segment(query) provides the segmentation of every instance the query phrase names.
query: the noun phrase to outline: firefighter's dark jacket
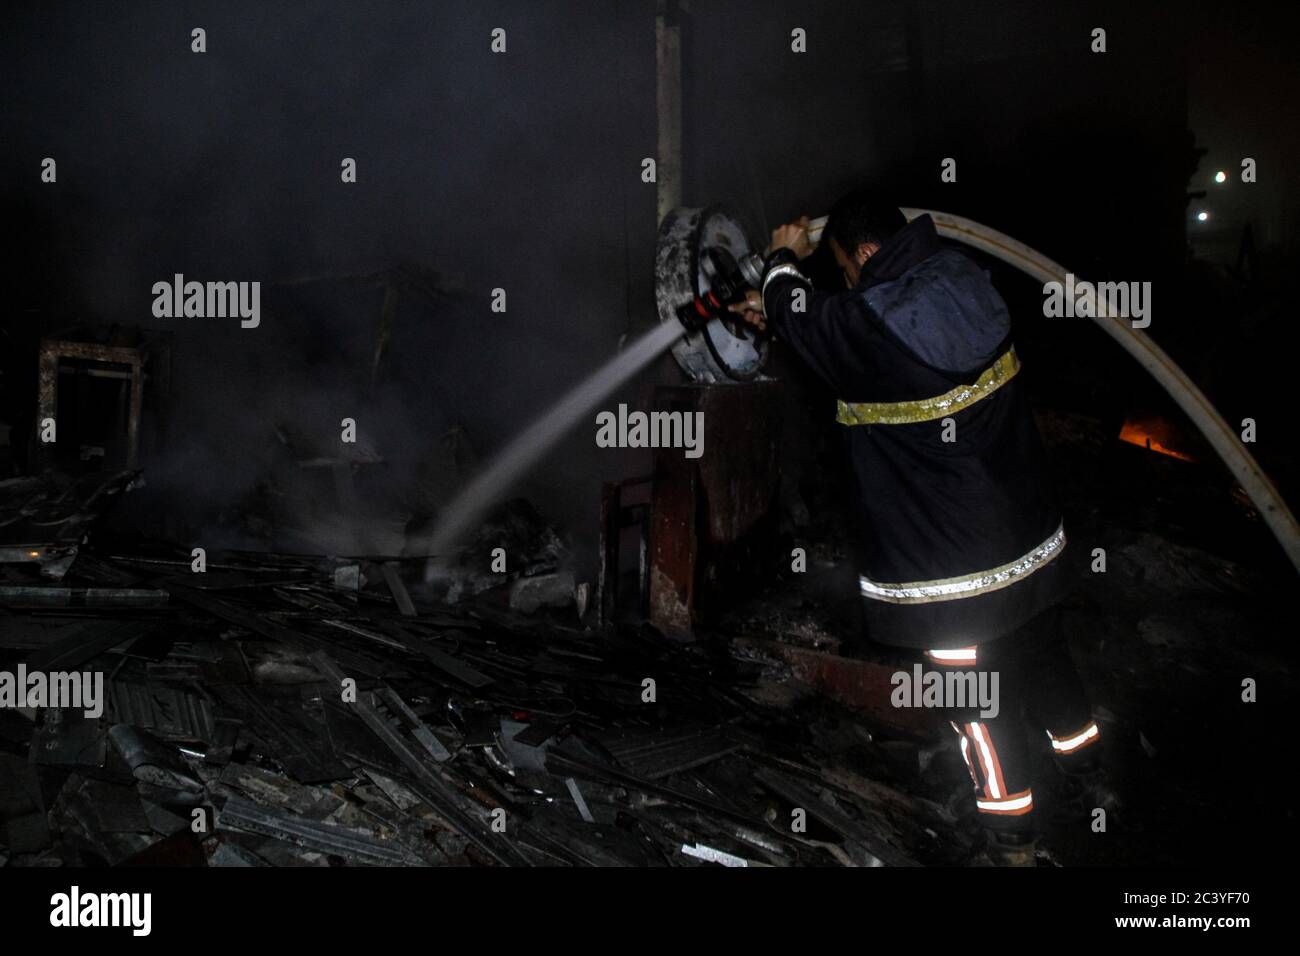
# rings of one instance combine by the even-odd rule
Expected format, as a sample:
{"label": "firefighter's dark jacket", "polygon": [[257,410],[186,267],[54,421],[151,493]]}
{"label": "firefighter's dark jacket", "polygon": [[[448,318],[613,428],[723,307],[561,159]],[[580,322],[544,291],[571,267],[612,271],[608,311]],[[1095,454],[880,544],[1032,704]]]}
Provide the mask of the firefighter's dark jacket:
{"label": "firefighter's dark jacket", "polygon": [[799,272],[793,252],[778,249],[766,263],[762,301],[770,328],[835,391],[865,520],[860,581],[870,638],[886,643],[916,648],[961,648],[1003,636],[1060,598],[1063,573],[1058,557],[1065,544],[1061,517],[1011,341],[1008,309],[985,272],[969,257],[943,245],[929,216],[918,217],[883,245],[865,264],[858,287],[838,294],[818,293]]}

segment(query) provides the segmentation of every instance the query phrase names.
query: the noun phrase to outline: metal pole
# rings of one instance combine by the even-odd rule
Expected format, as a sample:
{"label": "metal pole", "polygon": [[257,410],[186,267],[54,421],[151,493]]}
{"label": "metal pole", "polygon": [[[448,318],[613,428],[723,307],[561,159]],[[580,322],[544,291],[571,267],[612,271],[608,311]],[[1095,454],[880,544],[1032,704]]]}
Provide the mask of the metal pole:
{"label": "metal pole", "polygon": [[671,210],[682,205],[681,74],[681,48],[680,23],[684,5],[677,0],[658,0],[656,19],[657,131],[656,181],[657,185],[657,221],[661,222]]}

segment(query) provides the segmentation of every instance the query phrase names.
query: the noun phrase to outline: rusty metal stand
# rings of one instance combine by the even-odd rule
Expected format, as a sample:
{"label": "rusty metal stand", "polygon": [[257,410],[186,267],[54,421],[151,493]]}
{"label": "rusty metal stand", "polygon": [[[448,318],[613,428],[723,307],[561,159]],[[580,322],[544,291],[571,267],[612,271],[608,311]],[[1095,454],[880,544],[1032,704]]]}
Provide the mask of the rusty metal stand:
{"label": "rusty metal stand", "polygon": [[704,453],[700,459],[687,459],[680,448],[657,448],[650,520],[649,621],[663,633],[688,638],[696,623],[701,597],[717,601],[730,587],[751,579],[774,560],[771,535],[780,482],[779,459],[782,386],[776,381],[714,386],[696,385],[661,387],[655,391],[655,410],[704,413]]}

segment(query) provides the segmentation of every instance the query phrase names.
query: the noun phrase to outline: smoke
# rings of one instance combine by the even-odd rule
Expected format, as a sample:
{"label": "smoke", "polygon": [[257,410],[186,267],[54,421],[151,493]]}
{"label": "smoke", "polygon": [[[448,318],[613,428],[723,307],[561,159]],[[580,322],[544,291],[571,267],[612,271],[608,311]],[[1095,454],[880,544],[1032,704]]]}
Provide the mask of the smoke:
{"label": "smoke", "polygon": [[518,477],[537,462],[589,411],[662,353],[683,334],[682,328],[672,321],[652,328],[619,355],[599,368],[516,437],[468,487],[450,503],[434,531],[428,547],[433,556],[443,555],[485,512]]}
{"label": "smoke", "polygon": [[[382,459],[379,505],[404,506],[402,486],[450,426],[460,425],[485,456],[613,352],[623,334],[654,321],[648,281],[655,232],[654,189],[639,180],[641,158],[654,152],[653,20],[643,4],[578,3],[556,8],[472,3],[359,5],[333,0],[314,4],[270,3],[182,10],[171,5],[12,4],[1,44],[12,75],[4,106],[12,135],[4,160],[7,181],[20,184],[9,200],[35,238],[24,271],[43,280],[30,296],[54,317],[141,325],[173,335],[173,389],[166,415],[147,415],[146,490],[136,501],[140,511],[177,510],[192,518],[239,509],[272,474],[286,494],[320,497],[329,486],[301,473],[281,435],[286,427],[316,454],[340,454],[340,420],[355,418],[360,441]],[[178,272],[197,280],[263,282],[262,327],[245,331],[233,320],[153,317],[151,287]],[[372,274],[399,264],[433,273],[458,296],[434,300],[403,290],[374,383],[371,373],[380,332],[384,287],[332,277]],[[594,454],[580,447],[541,465],[551,487],[585,474],[587,509],[594,520],[598,474]],[[57,185],[39,183],[39,159],[57,159]],[[191,30],[206,30],[207,53],[191,53]],[[344,158],[357,160],[356,184],[339,178]],[[506,29],[507,52],[491,52],[491,31]],[[506,290],[506,311],[491,311],[494,289]]]}

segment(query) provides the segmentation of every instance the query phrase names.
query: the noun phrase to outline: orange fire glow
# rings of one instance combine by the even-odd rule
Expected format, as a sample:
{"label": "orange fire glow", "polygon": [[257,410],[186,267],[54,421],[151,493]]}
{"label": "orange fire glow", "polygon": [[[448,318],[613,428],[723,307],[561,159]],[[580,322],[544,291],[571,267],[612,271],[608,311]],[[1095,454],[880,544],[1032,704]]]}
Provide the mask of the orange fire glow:
{"label": "orange fire glow", "polygon": [[1154,452],[1190,462],[1197,461],[1195,457],[1177,447],[1183,444],[1178,431],[1172,424],[1158,417],[1133,417],[1125,420],[1119,436],[1120,440],[1142,447]]}

